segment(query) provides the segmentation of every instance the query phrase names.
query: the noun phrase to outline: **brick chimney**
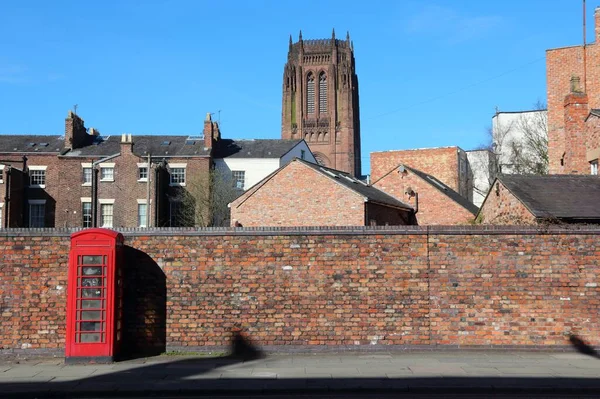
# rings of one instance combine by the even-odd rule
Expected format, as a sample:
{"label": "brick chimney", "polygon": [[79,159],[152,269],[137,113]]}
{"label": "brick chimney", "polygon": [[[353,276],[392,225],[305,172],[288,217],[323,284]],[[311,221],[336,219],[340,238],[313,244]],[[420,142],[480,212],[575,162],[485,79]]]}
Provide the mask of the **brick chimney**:
{"label": "brick chimney", "polygon": [[213,148],[220,139],[221,138],[220,131],[219,127],[217,122],[213,122],[210,113],[207,113],[204,122],[203,135],[204,133],[204,146],[207,148]]}
{"label": "brick chimney", "polygon": [[128,154],[132,154],[133,152],[133,144],[132,135],[130,134],[122,134],[121,139],[120,145],[120,149],[121,155]]}
{"label": "brick chimney", "polygon": [[586,129],[585,120],[589,114],[588,99],[587,94],[582,91],[579,77],[573,76],[571,79],[571,93],[566,96],[564,101],[565,139],[564,147],[565,151],[564,155],[561,161],[562,169],[562,173],[569,174],[588,174],[589,165],[586,158]]}
{"label": "brick chimney", "polygon": [[71,111],[69,111],[66,119],[65,120],[65,149],[69,148],[74,149],[79,148],[85,145],[88,137],[84,123],[83,119],[81,119],[78,115]]}
{"label": "brick chimney", "polygon": [[597,7],[594,12],[595,32],[595,41],[598,43],[600,43],[600,7]]}

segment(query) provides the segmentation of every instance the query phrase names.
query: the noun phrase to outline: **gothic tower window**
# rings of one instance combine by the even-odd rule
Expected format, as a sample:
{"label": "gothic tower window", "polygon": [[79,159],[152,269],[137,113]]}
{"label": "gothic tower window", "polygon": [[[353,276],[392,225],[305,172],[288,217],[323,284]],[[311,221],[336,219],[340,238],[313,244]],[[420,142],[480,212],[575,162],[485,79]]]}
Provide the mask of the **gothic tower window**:
{"label": "gothic tower window", "polygon": [[321,72],[319,76],[319,112],[322,113],[326,113],[327,111],[327,78],[325,72]]}
{"label": "gothic tower window", "polygon": [[310,72],[307,78],[307,113],[310,114],[314,114],[315,112],[315,82],[314,75]]}

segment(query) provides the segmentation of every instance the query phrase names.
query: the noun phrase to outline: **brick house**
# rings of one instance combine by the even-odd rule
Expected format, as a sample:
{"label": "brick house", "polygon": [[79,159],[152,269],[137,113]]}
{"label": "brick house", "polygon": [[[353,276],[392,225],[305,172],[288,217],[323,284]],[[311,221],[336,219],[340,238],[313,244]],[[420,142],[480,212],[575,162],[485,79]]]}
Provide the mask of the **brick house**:
{"label": "brick house", "polygon": [[600,109],[600,46],[598,42],[600,37],[600,8],[595,9],[595,42],[585,46],[579,45],[546,50],[546,60],[548,115],[548,146],[549,168],[551,174],[596,174],[600,149],[600,145],[597,134],[593,133],[595,121],[590,121],[590,111]]}
{"label": "brick house", "polygon": [[470,223],[477,213],[478,207],[432,175],[423,172],[404,164],[400,164],[390,170],[377,180],[372,183],[373,186],[409,204],[415,209],[418,225],[453,225]]}
{"label": "brick house", "polygon": [[208,225],[210,220],[208,201],[210,190],[207,180],[212,163],[212,149],[220,140],[220,132],[217,124],[208,116],[204,123],[204,136],[102,136],[94,128],[86,129],[83,120],[70,111],[65,121],[65,136],[4,135],[0,137],[0,170],[2,174],[0,181],[0,207],[2,211],[1,227],[136,227],[194,225]]}
{"label": "brick house", "polygon": [[600,177],[579,175],[547,175],[543,176],[525,175],[500,175],[496,179],[477,216],[477,220],[484,224],[492,224],[496,225],[505,224],[531,225],[543,222],[557,223],[600,223],[600,207],[598,207],[598,198],[600,198]]}
{"label": "brick house", "polygon": [[428,148],[422,149],[400,150],[377,152],[371,152],[371,180],[376,181],[399,165],[409,165],[413,168],[429,175],[433,176],[468,200],[472,201],[472,172],[470,169],[466,152],[459,147],[453,146],[451,147]]}
{"label": "brick house", "polygon": [[253,226],[354,226],[377,225],[410,225],[415,224],[414,212],[411,206],[355,178],[351,174],[328,168],[296,158],[264,179],[235,200],[230,204],[232,225]]}

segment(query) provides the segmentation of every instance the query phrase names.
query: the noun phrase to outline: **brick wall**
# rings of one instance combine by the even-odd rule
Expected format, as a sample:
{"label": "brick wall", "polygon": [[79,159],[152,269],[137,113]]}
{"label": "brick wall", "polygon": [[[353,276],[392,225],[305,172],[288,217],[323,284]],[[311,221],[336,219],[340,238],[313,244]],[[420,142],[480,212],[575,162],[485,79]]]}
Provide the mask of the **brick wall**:
{"label": "brick wall", "polygon": [[317,172],[300,162],[291,162],[260,187],[246,193],[230,204],[232,225],[236,221],[240,223],[245,227],[258,226],[360,226],[365,224],[365,203],[363,197]]}
{"label": "brick wall", "polygon": [[[599,37],[595,37],[596,42],[586,45],[586,82],[584,82],[583,53],[583,46],[576,46],[552,49],[547,50],[546,57],[548,124],[548,143],[549,169],[551,174],[559,174],[570,173],[560,163],[563,153],[570,151],[570,146],[565,145],[565,128],[564,99],[571,92],[570,81],[573,76],[579,77],[581,82],[581,90],[585,89],[589,102],[589,109],[600,108],[600,47],[597,43]],[[596,10],[595,15],[596,33],[600,28],[600,13]]]}
{"label": "brick wall", "polygon": [[[128,342],[147,340],[149,346],[195,350],[227,346],[232,327],[241,326],[258,345],[326,347],[377,347],[384,344],[411,347],[519,347],[568,345],[568,334],[576,334],[593,345],[600,345],[598,269],[600,229],[543,231],[530,228],[497,228],[489,227],[411,227],[364,229],[217,230],[125,232],[129,258],[125,300]],[[63,231],[0,232],[0,248],[5,258],[0,273],[0,346],[2,350],[61,350],[64,346],[66,287],[69,238]]]}
{"label": "brick wall", "polygon": [[420,225],[449,225],[466,224],[474,219],[474,215],[462,206],[448,197],[430,184],[424,181],[410,171],[407,170],[401,174],[395,171],[386,175],[379,180],[373,183],[375,187],[409,204],[416,208],[416,197],[409,197],[406,193],[407,188],[411,188],[416,193],[418,193],[418,202],[417,223]]}
{"label": "brick wall", "polygon": [[535,216],[500,182],[496,181],[495,185],[491,187],[487,197],[479,211],[478,218],[483,224],[502,225],[510,224],[511,225],[531,225],[536,223]]}
{"label": "brick wall", "polygon": [[371,153],[371,180],[376,181],[391,170],[401,164],[405,164],[423,172],[434,176],[457,192],[461,190],[459,179],[459,158],[458,154],[460,150],[458,147],[444,147],[440,148],[422,149],[376,152]]}

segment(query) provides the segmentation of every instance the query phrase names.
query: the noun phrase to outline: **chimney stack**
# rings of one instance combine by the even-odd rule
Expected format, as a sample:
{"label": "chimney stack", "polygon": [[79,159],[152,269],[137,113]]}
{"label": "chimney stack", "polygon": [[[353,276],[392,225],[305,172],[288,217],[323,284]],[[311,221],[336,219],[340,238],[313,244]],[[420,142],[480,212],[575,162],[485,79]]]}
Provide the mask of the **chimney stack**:
{"label": "chimney stack", "polygon": [[203,135],[204,133],[204,146],[207,148],[213,148],[220,139],[221,138],[220,134],[220,130],[217,122],[213,122],[210,113],[207,113],[204,122]]}
{"label": "chimney stack", "polygon": [[121,155],[127,153],[131,154],[133,152],[132,149],[133,145],[132,136],[131,134],[122,134],[121,139],[120,148],[121,146]]}
{"label": "chimney stack", "polygon": [[565,151],[563,159],[563,168],[561,173],[568,174],[587,174],[589,167],[586,156],[586,126],[585,121],[589,113],[588,98],[587,94],[583,92],[580,86],[580,78],[574,75],[571,79],[571,93],[566,96],[564,102],[564,119],[565,123],[564,132],[564,145]]}
{"label": "chimney stack", "polygon": [[65,143],[64,145],[65,149],[74,149],[79,148],[85,145],[87,141],[88,135],[86,129],[84,125],[84,121],[76,114],[72,111],[69,111],[66,119],[65,120]]}

